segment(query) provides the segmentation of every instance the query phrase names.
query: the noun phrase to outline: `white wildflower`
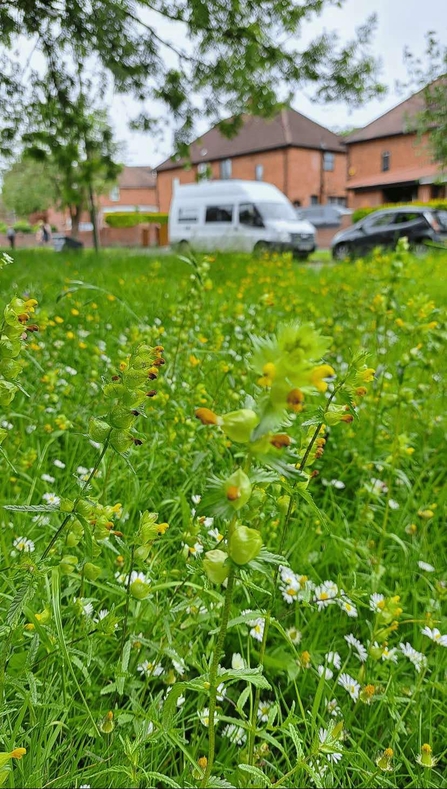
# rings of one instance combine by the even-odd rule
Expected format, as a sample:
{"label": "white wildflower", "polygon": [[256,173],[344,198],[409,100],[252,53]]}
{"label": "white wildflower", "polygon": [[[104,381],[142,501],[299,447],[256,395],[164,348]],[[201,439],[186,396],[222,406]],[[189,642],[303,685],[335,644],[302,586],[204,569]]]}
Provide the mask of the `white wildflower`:
{"label": "white wildflower", "polygon": [[344,636],[346,642],[357,652],[356,657],[362,662],[366,662],[368,654],[366,649],[363,645],[353,634],[349,634]]}
{"label": "white wildflower", "polygon": [[146,660],[137,666],[137,670],[143,675],[152,676],[158,677],[164,673],[164,669],[160,663],[156,663]]}
{"label": "white wildflower", "polygon": [[435,643],[443,647],[447,647],[447,635],[441,635],[441,634],[438,628],[432,628],[432,629],[426,626],[421,630],[421,633],[431,639]]}
{"label": "white wildflower", "polygon": [[319,665],[317,668],[318,673],[320,677],[323,676],[325,680],[329,680],[333,678],[333,671],[328,667],[322,666],[324,665]]}
{"label": "white wildflower", "polygon": [[418,567],[427,572],[435,572],[435,567],[423,561],[418,561]]}
{"label": "white wildflower", "polygon": [[[204,726],[208,727],[210,722],[209,715],[209,709],[207,708],[203,708],[202,710],[198,711],[198,716],[200,721]],[[218,715],[216,711],[215,710],[214,717],[214,722],[215,726],[218,721]]]}
{"label": "white wildflower", "polygon": [[301,641],[302,637],[302,633],[294,627],[290,627],[292,628],[288,628],[286,632],[288,637],[293,644],[299,644]]}
{"label": "white wildflower", "polygon": [[360,684],[347,673],[342,673],[338,680],[338,684],[346,690],[354,701],[357,701],[360,691]]}
{"label": "white wildflower", "polygon": [[386,645],[382,651],[381,659],[384,661],[390,661],[394,663],[397,663],[397,648],[393,648],[389,649]]}
{"label": "white wildflower", "polygon": [[246,666],[245,660],[242,657],[240,653],[233,653],[231,663],[233,671],[234,670],[241,670],[245,668]]}
{"label": "white wildflower", "polygon": [[268,722],[269,712],[274,702],[268,701],[264,701],[260,700],[258,707],[257,716],[260,721],[265,723]]}
{"label": "white wildflower", "polygon": [[250,630],[250,634],[256,641],[262,642],[263,638],[265,624],[265,620],[262,618],[257,618],[254,622],[253,626]]}
{"label": "white wildflower", "polygon": [[400,643],[400,647],[402,654],[410,660],[416,668],[417,672],[421,672],[427,665],[427,660],[424,654],[421,653],[414,649],[410,643],[406,642],[407,643]]}
{"label": "white wildflower", "polygon": [[235,724],[227,724],[222,732],[222,736],[227,737],[230,741],[232,743],[239,746],[243,746],[246,742],[247,736],[244,728]]}
{"label": "white wildflower", "polygon": [[58,506],[60,503],[60,497],[53,493],[49,492],[43,494],[43,500],[48,504],[54,506]]}
{"label": "white wildflower", "polygon": [[66,467],[64,462],[60,461],[62,460],[56,459],[53,461],[53,465],[60,469],[64,469]]}
{"label": "white wildflower", "polygon": [[317,604],[318,609],[321,610],[334,602],[339,592],[337,584],[327,580],[315,588],[314,595],[314,600]]}
{"label": "white wildflower", "polygon": [[370,610],[376,613],[378,613],[383,610],[384,605],[385,601],[384,595],[377,593],[375,593],[370,596],[369,603]]}
{"label": "white wildflower", "polygon": [[21,552],[28,553],[32,553],[35,549],[35,545],[33,541],[24,537],[18,537],[14,540],[13,545],[15,549]]}

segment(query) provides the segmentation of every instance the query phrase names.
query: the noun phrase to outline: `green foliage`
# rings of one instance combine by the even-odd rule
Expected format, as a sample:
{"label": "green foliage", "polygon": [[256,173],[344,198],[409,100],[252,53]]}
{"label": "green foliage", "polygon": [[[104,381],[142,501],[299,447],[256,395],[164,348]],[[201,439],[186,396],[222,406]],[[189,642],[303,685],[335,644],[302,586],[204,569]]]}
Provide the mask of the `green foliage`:
{"label": "green foliage", "polygon": [[0,222],[0,233],[1,233],[5,234],[7,230],[8,226],[8,225],[3,222]]}
{"label": "green foliage", "polygon": [[433,31],[426,35],[426,50],[422,58],[417,58],[407,49],[405,55],[411,83],[416,84],[420,88],[423,99],[423,109],[408,121],[408,130],[417,132],[420,138],[427,135],[433,159],[444,170],[447,166],[447,47]]}
{"label": "green foliage", "polygon": [[22,158],[13,164],[3,177],[2,190],[2,200],[7,208],[11,209],[19,216],[26,217],[35,212],[44,211],[56,202],[56,195],[54,183],[49,175],[48,168],[44,164],[26,158]]}
{"label": "green foliage", "polygon": [[[407,206],[410,204],[408,203],[395,203],[383,204],[371,207],[363,207],[353,211],[352,218],[353,223],[357,222],[370,214],[383,209],[392,208],[397,208],[400,206]],[[412,201],[410,205],[423,206],[429,208],[441,210],[447,210],[447,199],[434,199],[426,202],[420,201]]]}
{"label": "green foliage", "polygon": [[78,64],[91,67],[102,92],[112,83],[117,93],[130,93],[141,103],[154,107],[152,112],[143,111],[133,122],[141,129],[165,131],[163,109],[167,109],[176,122],[176,140],[179,150],[192,139],[195,121],[204,115],[211,118],[234,117],[234,123],[226,125],[225,131],[231,134],[242,113],[249,111],[265,116],[273,116],[282,105],[278,100],[278,83],[291,93],[306,86],[313,86],[315,97],[323,101],[343,100],[355,105],[384,92],[384,86],[377,82],[377,61],[370,47],[377,20],[372,14],[356,31],[351,40],[342,42],[335,31],[319,34],[302,47],[307,24],[314,24],[323,10],[332,6],[332,0],[265,0],[261,3],[223,3],[218,0],[181,0],[177,3],[163,2],[156,3],[155,14],[164,23],[175,23],[188,47],[172,42],[168,31],[165,36],[146,14],[147,0],[99,0],[94,6],[77,3],[43,3],[39,0],[5,0],[0,5],[1,56],[0,99],[6,107],[3,140],[6,150],[24,106],[28,89],[19,66],[11,56],[21,37],[37,41],[43,68],[43,80],[58,99],[60,80],[77,72]]}
{"label": "green foliage", "polygon": [[13,226],[15,231],[24,233],[29,234],[33,232],[33,226],[26,220],[19,220],[15,222]]}
{"label": "green foliage", "polygon": [[[107,254],[64,255],[63,265],[52,250],[17,251],[15,261],[0,272],[1,292],[10,294],[0,337],[0,371],[14,388],[14,401],[0,407],[2,435],[0,573],[0,677],[2,692],[0,779],[7,786],[101,787],[210,786],[249,789],[266,785],[371,789],[443,785],[442,754],[447,735],[444,698],[445,660],[446,536],[442,516],[446,501],[443,361],[447,292],[445,252],[414,260],[401,243],[398,250],[344,265],[302,266],[287,256],[210,255],[192,260],[115,250]],[[216,682],[216,725],[211,748],[210,701]],[[203,778],[210,747],[215,759],[209,780]],[[34,295],[40,302],[15,300],[13,290]],[[113,430],[117,452],[105,445]],[[24,311],[40,329],[33,332]],[[290,399],[290,385],[302,390]]]}
{"label": "green foliage", "polygon": [[128,227],[134,227],[141,224],[150,223],[167,224],[168,220],[168,214],[164,213],[117,212],[116,212],[105,215],[105,221],[108,226],[117,228]]}

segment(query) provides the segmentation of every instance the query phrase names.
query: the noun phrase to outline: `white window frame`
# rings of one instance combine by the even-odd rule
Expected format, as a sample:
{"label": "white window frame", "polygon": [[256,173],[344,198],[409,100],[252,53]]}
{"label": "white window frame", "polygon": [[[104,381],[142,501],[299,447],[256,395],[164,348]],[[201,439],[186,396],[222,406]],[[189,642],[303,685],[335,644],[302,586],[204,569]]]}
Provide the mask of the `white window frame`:
{"label": "white window frame", "polygon": [[225,159],[221,160],[219,169],[220,173],[220,180],[230,180],[232,176],[232,159]]}

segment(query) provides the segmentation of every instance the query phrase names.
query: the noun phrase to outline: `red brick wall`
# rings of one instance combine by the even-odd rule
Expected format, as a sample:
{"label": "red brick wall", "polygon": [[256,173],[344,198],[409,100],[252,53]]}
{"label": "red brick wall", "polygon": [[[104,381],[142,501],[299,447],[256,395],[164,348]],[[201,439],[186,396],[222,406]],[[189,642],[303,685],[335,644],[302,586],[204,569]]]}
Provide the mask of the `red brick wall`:
{"label": "red brick wall", "polygon": [[[406,169],[422,167],[427,164],[432,164],[432,160],[426,137],[420,142],[414,133],[348,144],[348,174],[347,187],[351,178],[356,180],[382,174],[382,153],[386,151],[390,153],[390,172]],[[351,208],[379,205],[383,202],[381,188],[374,187],[364,191],[348,192],[348,203]],[[419,187],[418,199],[425,199],[424,187]]]}
{"label": "red brick wall", "polygon": [[[100,230],[100,242],[102,247],[139,247],[143,246],[144,240],[144,229],[142,225],[131,228],[117,228],[105,227]],[[17,232],[15,242],[16,248],[29,248],[37,246],[36,238],[34,233],[26,234]],[[155,246],[158,242],[158,227],[154,224],[148,224],[148,246]],[[88,248],[93,247],[93,236],[92,232],[79,232],[79,240]],[[9,247],[9,243],[6,236],[0,234],[0,247]],[[47,246],[50,250],[54,247],[51,241]]]}
{"label": "red brick wall", "polygon": [[113,206],[118,208],[121,205],[128,205],[135,206],[142,205],[155,206],[157,205],[156,196],[156,189],[155,188],[120,188],[120,192],[119,201],[112,201],[109,197],[109,193],[100,196],[99,203],[101,207],[108,207]]}
{"label": "red brick wall", "polygon": [[[232,179],[255,180],[255,166],[259,164],[264,166],[263,181],[274,185],[286,194],[291,201],[299,200],[304,207],[310,205],[310,195],[320,196],[322,152],[308,149],[290,148],[235,157],[232,160]],[[192,183],[196,182],[197,167],[193,166],[187,170],[180,167],[165,171],[160,171],[157,176],[157,191],[159,210],[168,213],[172,196],[173,180],[178,177],[180,184]],[[323,202],[327,202],[328,196],[346,197],[346,154],[339,153],[335,155],[334,172],[323,172]],[[220,178],[220,161],[209,162],[214,180]]]}

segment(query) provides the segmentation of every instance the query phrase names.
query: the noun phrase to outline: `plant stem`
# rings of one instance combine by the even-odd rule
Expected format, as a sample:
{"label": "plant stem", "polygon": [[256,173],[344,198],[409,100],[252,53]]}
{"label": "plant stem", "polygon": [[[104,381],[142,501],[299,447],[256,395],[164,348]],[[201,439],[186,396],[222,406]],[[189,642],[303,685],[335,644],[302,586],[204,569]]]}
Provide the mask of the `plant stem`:
{"label": "plant stem", "polygon": [[[277,581],[280,568],[276,565],[273,576],[273,591],[269,608],[265,615],[263,636],[260,651],[259,664],[263,669],[268,634],[272,613],[277,595]],[[259,705],[261,689],[257,687],[255,693],[254,701],[251,713],[248,749],[248,764],[253,766],[257,712]],[[297,468],[301,473],[304,469],[315,442],[325,421],[321,421],[317,425],[300,462]],[[280,537],[279,554],[282,555],[285,539],[293,508],[293,500],[292,495],[289,498],[289,502]],[[324,412],[325,415],[337,393],[344,384],[344,379],[334,390],[327,402]]]}
{"label": "plant stem", "polygon": [[46,558],[75,511],[76,506],[81,499],[84,492],[98,469],[103,458],[108,448],[110,439],[111,429],[105,440],[103,447],[99,456],[87,479],[84,483],[79,494],[74,501],[73,506],[73,510],[69,513],[68,513],[45,549],[40,558],[39,562],[42,562]]}
{"label": "plant stem", "polygon": [[215,723],[214,719],[216,706],[217,686],[217,676],[220,656],[223,648],[229,617],[233,593],[235,576],[235,568],[231,565],[228,577],[221,624],[213,656],[209,677],[210,686],[209,705],[209,731],[207,764],[201,785],[203,789],[207,786],[214,762],[215,750]]}

